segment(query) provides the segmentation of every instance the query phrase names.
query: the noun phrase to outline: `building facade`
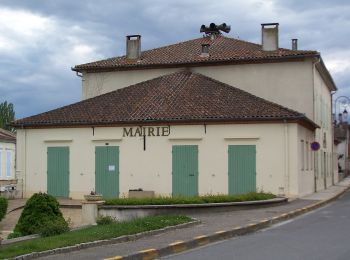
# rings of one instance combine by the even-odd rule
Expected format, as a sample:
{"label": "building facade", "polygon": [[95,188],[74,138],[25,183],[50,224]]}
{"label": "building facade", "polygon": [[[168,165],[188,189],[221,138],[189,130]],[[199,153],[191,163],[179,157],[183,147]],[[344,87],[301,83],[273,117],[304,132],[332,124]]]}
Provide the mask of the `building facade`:
{"label": "building facade", "polygon": [[15,176],[15,155],[16,139],[15,135],[10,132],[6,131],[7,130],[0,129],[0,187],[3,187],[11,184],[15,184],[16,177]]}
{"label": "building facade", "polygon": [[[278,48],[278,24],[273,24],[272,41],[266,41],[261,45],[230,38],[217,34],[151,50],[141,52],[141,36],[131,36],[127,37],[127,55],[77,66],[73,68],[82,78],[82,101],[72,105],[20,120],[13,123],[18,129],[18,168],[24,179],[25,192],[27,196],[36,191],[47,191],[57,196],[80,198],[92,189],[110,196],[126,196],[130,189],[152,190],[161,195],[231,194],[260,190],[291,196],[301,196],[326,187],[337,181],[333,168],[333,154],[331,118],[331,93],[337,89],[318,52]],[[316,141],[322,145],[317,153],[311,151],[311,143]],[[276,41],[277,46],[265,46]],[[263,40],[266,28],[262,25]]]}

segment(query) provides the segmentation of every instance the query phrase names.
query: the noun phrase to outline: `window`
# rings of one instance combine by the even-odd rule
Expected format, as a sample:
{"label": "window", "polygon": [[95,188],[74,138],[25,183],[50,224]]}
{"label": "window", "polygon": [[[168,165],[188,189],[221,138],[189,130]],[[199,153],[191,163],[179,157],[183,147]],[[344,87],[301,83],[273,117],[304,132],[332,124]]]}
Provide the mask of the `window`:
{"label": "window", "polygon": [[305,163],[304,152],[304,140],[301,140],[301,145],[300,149],[301,153],[300,152],[301,159],[300,157],[301,165],[301,170],[303,171],[305,167]]}
{"label": "window", "polygon": [[7,150],[6,153],[6,177],[11,177],[12,175],[12,152],[9,150]]}

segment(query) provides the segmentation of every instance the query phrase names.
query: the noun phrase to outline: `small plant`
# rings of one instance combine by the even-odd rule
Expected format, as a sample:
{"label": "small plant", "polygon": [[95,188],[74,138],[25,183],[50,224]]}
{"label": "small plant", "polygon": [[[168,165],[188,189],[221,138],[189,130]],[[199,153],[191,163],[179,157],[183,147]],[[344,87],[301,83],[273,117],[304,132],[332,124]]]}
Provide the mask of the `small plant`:
{"label": "small plant", "polygon": [[110,216],[99,216],[96,221],[97,225],[107,225],[117,223],[117,220],[114,218]]}
{"label": "small plant", "polygon": [[22,235],[22,234],[18,232],[12,232],[14,233],[10,233],[7,238],[7,239],[11,239],[19,237],[23,236]]}
{"label": "small plant", "polygon": [[0,222],[5,216],[7,211],[8,205],[8,200],[6,198],[0,197]]}
{"label": "small plant", "polygon": [[270,193],[256,192],[250,192],[250,193],[234,195],[211,195],[188,197],[183,197],[179,196],[175,197],[166,197],[144,198],[121,198],[105,199],[105,204],[108,205],[157,205],[188,204],[197,204],[214,203],[237,202],[248,201],[265,200],[275,198],[276,196]]}
{"label": "small plant", "polygon": [[44,226],[52,224],[49,223],[66,223],[67,227],[68,225],[64,219],[62,214],[59,208],[59,204],[57,200],[53,196],[43,193],[36,193],[28,200],[25,206],[17,224],[14,230],[15,234],[27,235],[36,234],[40,233]]}
{"label": "small plant", "polygon": [[43,237],[58,235],[69,231],[69,226],[67,222],[61,219],[57,219],[49,222],[46,222],[39,230],[39,234]]}

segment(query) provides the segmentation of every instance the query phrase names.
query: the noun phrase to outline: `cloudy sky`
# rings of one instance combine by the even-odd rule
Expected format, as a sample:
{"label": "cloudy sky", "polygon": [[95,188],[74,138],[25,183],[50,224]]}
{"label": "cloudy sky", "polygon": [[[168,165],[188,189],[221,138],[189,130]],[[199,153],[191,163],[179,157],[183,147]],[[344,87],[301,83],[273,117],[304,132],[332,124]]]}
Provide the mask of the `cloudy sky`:
{"label": "cloudy sky", "polygon": [[123,55],[125,51],[125,36],[129,34],[142,34],[142,49],[148,49],[185,40],[200,37],[199,28],[201,24],[218,23],[226,22],[231,25],[231,31],[228,36],[260,43],[260,24],[268,22],[280,22],[280,46],[290,48],[292,38],[299,38],[299,49],[316,50],[320,52],[339,89],[337,95],[350,95],[350,1],[346,0],[243,0],[239,1],[229,0],[214,1],[210,0],[131,0],[127,1],[107,0],[0,0],[0,102],[7,101],[14,103],[17,118],[21,118],[79,101],[81,97],[81,81],[70,68],[75,65],[109,57]]}

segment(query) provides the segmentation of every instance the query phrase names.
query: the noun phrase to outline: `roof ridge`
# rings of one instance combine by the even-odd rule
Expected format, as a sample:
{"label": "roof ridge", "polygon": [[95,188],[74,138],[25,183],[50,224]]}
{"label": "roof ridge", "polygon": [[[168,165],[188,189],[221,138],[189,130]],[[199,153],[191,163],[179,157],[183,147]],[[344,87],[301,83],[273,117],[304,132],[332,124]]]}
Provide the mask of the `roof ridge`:
{"label": "roof ridge", "polygon": [[[220,35],[213,40],[213,46],[226,49],[226,53],[221,57],[216,51],[215,55],[204,60],[188,56],[189,52],[194,55],[194,48],[200,50],[200,45],[195,45],[196,42],[207,41],[211,41],[211,39],[206,36],[182,41],[141,51],[140,59],[131,61],[126,59],[126,55],[112,57],[77,65],[71,69],[78,71],[88,69],[109,67],[118,68],[136,66],[140,67],[144,66],[160,64],[179,64],[192,62],[199,63],[206,61],[213,62],[218,61],[242,59],[281,58],[286,58],[292,56],[296,56],[308,54],[314,54],[318,53],[317,51],[307,50],[293,50],[285,48],[279,48],[275,51],[266,51],[262,50],[262,45],[257,43],[252,42],[238,38]],[[238,50],[231,47],[236,45],[234,43],[238,45]],[[179,55],[179,49],[185,53]],[[223,39],[222,43],[219,39]],[[273,54],[277,52],[279,54]]]}

